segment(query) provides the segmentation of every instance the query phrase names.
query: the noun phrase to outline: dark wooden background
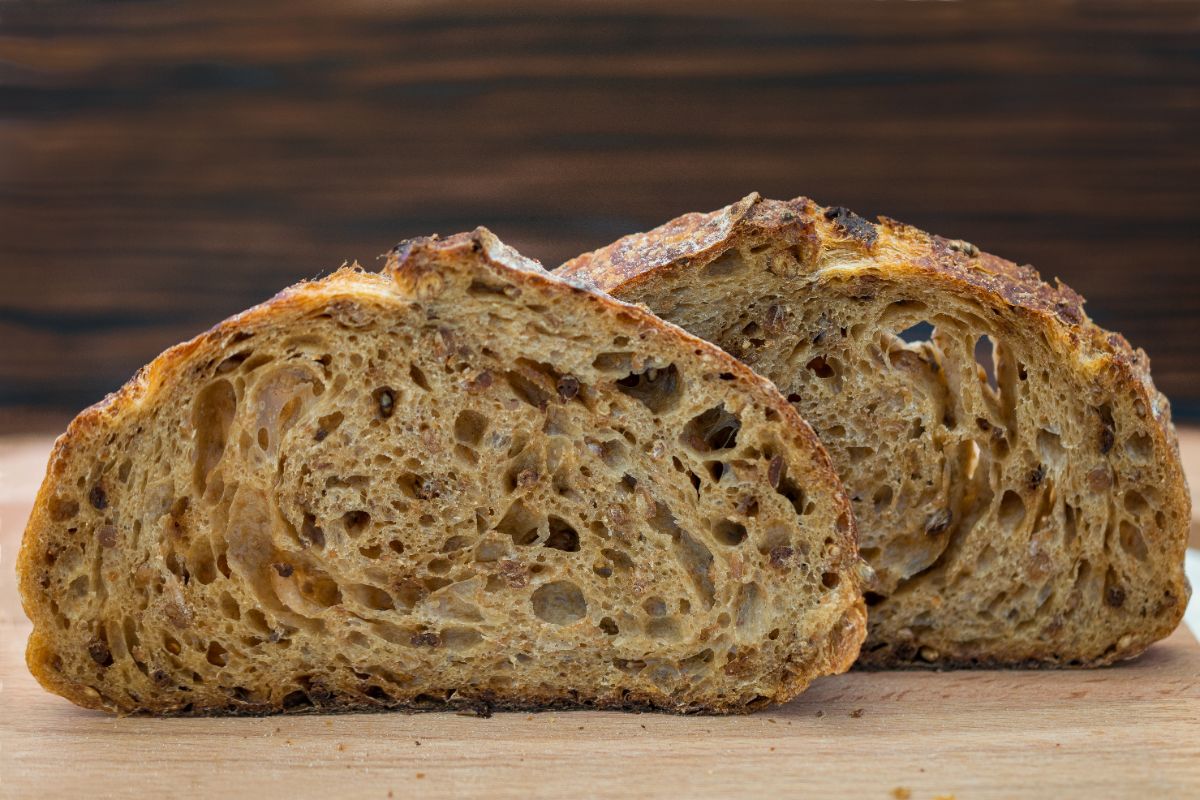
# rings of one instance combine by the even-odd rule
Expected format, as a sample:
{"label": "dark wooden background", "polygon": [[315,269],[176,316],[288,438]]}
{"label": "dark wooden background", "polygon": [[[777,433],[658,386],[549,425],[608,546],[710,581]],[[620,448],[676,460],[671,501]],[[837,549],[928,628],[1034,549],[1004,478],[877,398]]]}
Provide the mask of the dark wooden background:
{"label": "dark wooden background", "polygon": [[367,263],[401,237],[486,226],[547,265],[688,210],[711,210],[755,189],[775,198],[803,194],[867,214],[883,213],[1037,266],[1086,294],[1093,317],[1146,348],[1179,417],[1200,418],[1200,9],[1196,3],[770,3],[746,1],[718,5],[592,2],[560,6],[418,2],[0,3],[0,431],[52,429],[120,383],[155,353],[292,282],[354,259]]}

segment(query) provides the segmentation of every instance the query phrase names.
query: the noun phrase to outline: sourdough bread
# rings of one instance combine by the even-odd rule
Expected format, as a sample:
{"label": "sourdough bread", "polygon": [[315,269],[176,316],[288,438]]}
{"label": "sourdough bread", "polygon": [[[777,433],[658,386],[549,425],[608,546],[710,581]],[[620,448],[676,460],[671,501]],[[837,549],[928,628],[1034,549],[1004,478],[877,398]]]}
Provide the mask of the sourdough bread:
{"label": "sourdough bread", "polygon": [[382,275],[351,268],[293,288],[158,357],[121,390],[79,416],[56,445],[20,551],[20,589],[33,629],[28,666],[45,687],[83,706],[127,713],[192,714],[368,709],[600,707],[736,713],[791,698],[815,677],[848,668],[866,631],[850,506],[820,444],[774,387],[728,355],[647,313],[553,277],[481,229],[471,234],[413,240],[394,250]]}
{"label": "sourdough bread", "polygon": [[842,208],[823,208],[808,200],[772,201],[754,195],[712,214],[690,214],[567,263],[558,274],[587,281],[621,299],[639,303],[738,357],[777,384],[828,447],[853,502],[864,554],[878,577],[868,590],[869,634],[859,663],[873,666],[1098,665],[1133,656],[1177,626],[1190,592],[1182,569],[1190,505],[1166,399],[1153,387],[1146,354],[1093,324],[1070,287],[1043,283],[1036,271],[888,219],[870,222]]}

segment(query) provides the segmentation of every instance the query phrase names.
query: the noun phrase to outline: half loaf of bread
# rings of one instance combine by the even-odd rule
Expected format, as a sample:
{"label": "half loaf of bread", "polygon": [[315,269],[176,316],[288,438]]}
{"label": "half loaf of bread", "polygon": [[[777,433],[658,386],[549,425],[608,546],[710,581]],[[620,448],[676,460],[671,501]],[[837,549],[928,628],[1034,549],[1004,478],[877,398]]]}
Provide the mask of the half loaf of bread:
{"label": "half loaf of bread", "polygon": [[585,280],[621,299],[637,302],[738,357],[775,382],[824,441],[851,495],[863,552],[878,576],[868,593],[869,635],[859,662],[868,665],[1100,665],[1135,655],[1177,626],[1189,595],[1183,564],[1190,510],[1168,404],[1151,382],[1146,354],[1093,324],[1070,287],[1043,283],[1036,271],[884,218],[874,224],[842,208],[823,208],[803,198],[782,203],[753,196],[711,214],[690,214],[571,261],[558,274]]}
{"label": "half loaf of bread", "polygon": [[851,507],[818,440],[774,387],[726,354],[641,310],[553,277],[480,229],[471,234],[409,241],[396,249],[382,275],[345,268],[322,280],[298,285],[157,358],[120,391],[80,415],[57,443],[21,548],[20,589],[34,628],[28,647],[28,666],[45,687],[81,705],[115,711],[183,714],[447,707],[541,708],[567,705],[736,713],[795,696],[816,676],[848,669],[866,632]]}

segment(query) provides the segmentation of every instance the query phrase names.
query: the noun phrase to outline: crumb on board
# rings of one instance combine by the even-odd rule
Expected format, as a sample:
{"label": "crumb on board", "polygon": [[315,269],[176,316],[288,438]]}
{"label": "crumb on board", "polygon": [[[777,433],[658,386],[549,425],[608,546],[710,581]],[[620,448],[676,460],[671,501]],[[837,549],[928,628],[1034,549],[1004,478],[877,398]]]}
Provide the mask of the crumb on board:
{"label": "crumb on board", "polygon": [[346,749],[346,745],[343,743],[339,743],[337,748],[339,752],[344,752]]}
{"label": "crumb on board", "polygon": [[416,779],[420,780],[425,778],[425,773],[421,772],[417,772],[415,775]]}
{"label": "crumb on board", "polygon": [[905,787],[894,787],[891,792],[892,797],[896,800],[910,800],[912,794],[911,790]]}
{"label": "crumb on board", "polygon": [[822,710],[817,710],[815,714],[816,718],[821,718],[825,716],[825,712]]}
{"label": "crumb on board", "polygon": [[850,712],[849,716],[856,719],[862,717],[864,713],[864,708],[859,708]]}

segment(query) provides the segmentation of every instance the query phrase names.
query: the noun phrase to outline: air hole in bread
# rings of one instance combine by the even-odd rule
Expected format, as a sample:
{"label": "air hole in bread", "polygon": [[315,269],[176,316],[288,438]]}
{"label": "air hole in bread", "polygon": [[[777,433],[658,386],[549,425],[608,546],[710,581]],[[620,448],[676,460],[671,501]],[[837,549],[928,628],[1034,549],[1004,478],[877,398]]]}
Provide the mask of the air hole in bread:
{"label": "air hole in bread", "polygon": [[561,580],[545,584],[536,589],[530,597],[534,613],[538,618],[550,624],[565,625],[583,618],[587,612],[587,603],[580,588],[570,581]]}
{"label": "air hole in bread", "polygon": [[667,611],[667,605],[663,598],[656,596],[652,596],[643,601],[642,606],[643,610],[651,617],[662,617],[666,615]]}
{"label": "air hole in bread", "polygon": [[640,372],[633,372],[616,381],[617,387],[622,394],[634,398],[655,414],[665,413],[674,407],[679,401],[682,395],[682,385],[677,367],[673,363],[663,368],[652,367]]}
{"label": "air hole in bread", "polygon": [[696,416],[687,423],[683,431],[682,442],[695,452],[704,453],[733,448],[737,445],[737,436],[742,424],[737,416],[727,411],[723,403]]}
{"label": "air hole in bread", "polygon": [[599,354],[593,359],[592,366],[598,371],[605,373],[616,373],[625,376],[634,371],[632,368],[634,353],[625,351],[605,352]]}
{"label": "air hole in bread", "polygon": [[223,646],[216,642],[211,642],[206,652],[206,660],[211,664],[218,667],[225,667],[228,661],[228,652]]}
{"label": "air hole in bread", "polygon": [[511,370],[504,373],[505,380],[514,395],[521,401],[541,411],[546,409],[549,403],[550,393],[539,386],[522,374]]}
{"label": "air hole in bread", "polygon": [[511,537],[514,543],[519,546],[528,546],[534,544],[539,534],[538,528],[541,522],[540,516],[530,510],[520,501],[515,501],[509,508],[496,526],[496,530]]}
{"label": "air hole in bread", "polygon": [[580,551],[579,535],[575,528],[558,516],[550,515],[548,521],[549,535],[542,546],[566,552],[576,552]]}
{"label": "air hole in bread", "polygon": [[1061,437],[1056,433],[1044,428],[1038,430],[1037,439],[1037,448],[1042,461],[1046,464],[1056,469],[1063,466],[1066,455],[1066,451],[1061,442]]}
{"label": "air hole in bread", "polygon": [[222,592],[219,599],[219,602],[222,614],[228,619],[236,621],[241,620],[241,609],[236,599],[228,592]]}
{"label": "air hole in bread", "polygon": [[468,445],[477,446],[488,429],[488,420],[480,413],[469,409],[465,409],[459,413],[455,420],[454,427],[454,433],[457,441]]}
{"label": "air hole in bread", "polygon": [[726,546],[736,546],[744,542],[747,537],[747,530],[745,526],[739,523],[726,519],[721,519],[713,527],[713,535],[717,542]]}
{"label": "air hole in bread", "polygon": [[823,379],[828,379],[834,377],[837,373],[836,366],[836,362],[829,359],[823,356],[817,356],[808,361],[804,367],[810,371],[817,377]]}
{"label": "air hole in bread", "polygon": [[318,418],[316,428],[314,432],[314,440],[318,441],[322,441],[328,437],[331,433],[335,432],[344,420],[344,414],[341,412],[335,412]]}
{"label": "air hole in bread", "polygon": [[209,585],[216,579],[217,571],[210,541],[203,537],[199,537],[192,541],[188,554],[187,559],[191,569],[192,576],[202,585]]}
{"label": "air hole in bread", "polygon": [[1018,493],[1012,490],[1006,490],[1002,496],[997,511],[997,520],[1007,531],[1013,531],[1021,524],[1026,514],[1025,502]]}
{"label": "air hole in bread", "polygon": [[397,481],[398,486],[404,495],[412,499],[424,501],[434,500],[441,496],[445,487],[442,481],[435,477],[420,475],[411,472],[401,473]]}
{"label": "air hole in bread", "polygon": [[1144,433],[1136,433],[1125,439],[1125,449],[1128,455],[1132,458],[1139,461],[1150,461],[1153,457],[1154,451],[1153,442],[1150,436]]}
{"label": "air hole in bread", "polygon": [[[898,332],[896,336],[908,344],[917,344],[932,341],[935,330],[933,325],[925,319]],[[904,307],[906,311],[924,310],[924,305],[917,302],[898,301],[892,307]]]}
{"label": "air hole in bread", "polygon": [[431,391],[431,387],[428,378],[422,369],[417,364],[411,364],[409,370],[409,377],[415,385],[426,392]]}
{"label": "air hole in bread", "polygon": [[366,530],[371,521],[371,515],[367,512],[363,510],[353,510],[345,513],[342,518],[343,527],[348,535],[352,537],[358,537]]}
{"label": "air hole in bread", "polygon": [[736,602],[736,611],[735,626],[739,629],[744,629],[756,625],[762,613],[762,590],[755,581],[741,585]]}
{"label": "air hole in bread", "polygon": [[316,524],[316,517],[311,513],[305,513],[299,533],[303,546],[311,546],[319,549],[324,548],[326,540],[324,530]]}
{"label": "air hole in bread", "polygon": [[1122,550],[1140,562],[1146,561],[1149,552],[1140,528],[1127,520],[1122,520],[1119,525],[1119,540]]}
{"label": "air hole in bread", "polygon": [[997,377],[997,348],[996,343],[989,335],[984,335],[977,338],[973,347],[973,357],[978,367],[979,379],[990,388],[994,394],[998,394],[1000,389]]}
{"label": "air hole in bread", "polygon": [[705,266],[703,272],[710,277],[727,277],[745,266],[741,253],[735,249],[731,248],[714,259]]}
{"label": "air hole in bread", "polygon": [[345,594],[350,600],[369,609],[379,611],[386,611],[394,608],[395,604],[390,594],[381,588],[367,584],[347,584]]}
{"label": "air hole in bread", "polygon": [[880,513],[890,506],[893,498],[893,490],[890,484],[883,484],[876,489],[872,497],[872,502],[876,513]]}
{"label": "air hole in bread", "polygon": [[688,533],[680,530],[675,546],[676,553],[703,604],[706,609],[712,609],[715,599],[715,588],[711,571],[714,560],[712,552]]}
{"label": "air hole in bread", "polygon": [[198,492],[203,494],[210,474],[221,460],[237,406],[236,396],[232,385],[229,381],[222,379],[211,383],[198,394],[193,407],[192,423],[195,429],[194,480]]}
{"label": "air hole in bread", "polygon": [[634,565],[632,559],[623,551],[612,548],[605,548],[601,550],[602,555],[610,560],[610,575],[614,571],[620,574],[627,574],[633,571]]}
{"label": "air hole in bread", "polygon": [[619,628],[615,621],[610,617],[603,617],[598,624],[598,626],[602,632],[609,636],[616,636],[619,632]]}
{"label": "air hole in bread", "polygon": [[471,281],[467,288],[467,293],[475,297],[488,296],[506,296],[506,286],[495,284],[476,279]]}

